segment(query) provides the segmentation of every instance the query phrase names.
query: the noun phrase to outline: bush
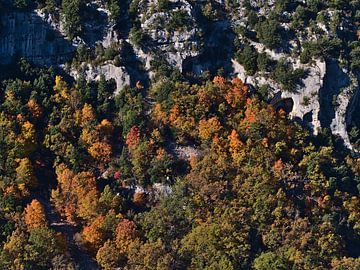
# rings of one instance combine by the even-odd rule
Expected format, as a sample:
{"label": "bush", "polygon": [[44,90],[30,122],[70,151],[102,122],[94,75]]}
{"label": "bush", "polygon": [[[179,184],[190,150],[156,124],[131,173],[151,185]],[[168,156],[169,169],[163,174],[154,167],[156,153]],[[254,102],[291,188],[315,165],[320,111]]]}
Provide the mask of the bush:
{"label": "bush", "polygon": [[130,40],[134,45],[139,46],[144,45],[145,37],[144,33],[142,32],[141,28],[139,28],[135,26],[136,27],[131,28],[129,35]]}
{"label": "bush", "polygon": [[309,48],[304,48],[300,55],[300,62],[303,64],[309,63],[312,59],[312,54]]}
{"label": "bush", "polygon": [[118,55],[118,51],[117,48],[110,46],[112,47],[106,48],[106,49],[104,53],[104,56],[105,60],[113,60],[115,57],[116,56]]}
{"label": "bush", "polygon": [[169,7],[169,0],[158,0],[158,7],[160,11],[163,11],[168,9]]}
{"label": "bush", "polygon": [[355,70],[360,68],[360,42],[358,41],[354,42],[353,41],[350,45],[351,50],[350,54],[351,64],[350,66],[352,70]]}
{"label": "bush", "polygon": [[256,12],[252,10],[248,13],[248,14],[247,18],[249,26],[252,28],[254,28],[259,21],[259,19]]}
{"label": "bush", "polygon": [[257,61],[257,63],[258,69],[263,72],[269,71],[268,70],[271,63],[271,60],[265,52],[264,53],[258,54]]}
{"label": "bush", "polygon": [[257,37],[261,43],[262,43],[267,47],[271,49],[274,49],[280,46],[281,42],[282,39],[280,34],[281,28],[279,22],[274,19],[269,19],[271,20],[266,20],[257,24],[256,27]]}
{"label": "bush", "polygon": [[178,10],[173,12],[172,12],[170,16],[170,19],[166,27],[166,30],[170,32],[171,31],[175,30],[179,30],[186,27],[189,20],[189,17],[186,11],[182,10]]}
{"label": "bush", "polygon": [[296,88],[296,84],[298,84],[300,80],[304,75],[304,70],[302,69],[298,69],[294,70],[291,65],[287,63],[284,59],[281,59],[276,65],[275,69],[273,73],[273,78],[282,85],[283,89],[287,91],[293,92]]}
{"label": "bush", "polygon": [[254,75],[256,72],[258,68],[257,63],[258,54],[256,50],[253,46],[246,45],[242,51],[237,55],[237,59],[240,64],[242,64],[249,75]]}
{"label": "bush", "polygon": [[118,0],[109,0],[107,6],[110,13],[110,19],[114,22],[116,23],[118,21],[121,14],[121,10],[120,5]]}

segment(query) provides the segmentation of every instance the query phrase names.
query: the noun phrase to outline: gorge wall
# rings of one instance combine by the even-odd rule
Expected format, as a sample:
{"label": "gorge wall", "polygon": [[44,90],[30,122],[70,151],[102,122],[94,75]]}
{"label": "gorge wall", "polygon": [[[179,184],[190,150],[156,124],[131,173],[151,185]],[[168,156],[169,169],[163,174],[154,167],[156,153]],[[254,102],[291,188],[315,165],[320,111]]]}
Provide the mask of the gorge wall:
{"label": "gorge wall", "polygon": [[[95,1],[89,5],[96,11],[94,16],[100,18],[98,24],[95,19],[85,23],[85,36],[78,44],[66,38],[61,31],[61,26],[49,15],[36,10],[32,12],[5,12],[0,17],[1,26],[0,39],[0,64],[7,64],[16,56],[24,57],[33,63],[41,66],[60,65],[72,59],[77,45],[81,43],[93,48],[99,43],[105,48],[118,44],[116,48],[129,47],[126,53],[119,52],[120,65],[109,61],[92,66],[88,63],[82,63],[82,71],[70,69],[70,74],[75,77],[83,75],[89,80],[97,80],[102,74],[107,79],[115,79],[117,86],[116,94],[126,85],[132,84],[144,78],[149,79],[155,76],[150,62],[160,56],[173,68],[177,69],[185,75],[203,76],[208,70],[213,74],[220,68],[224,68],[226,77],[237,76],[254,87],[269,86],[269,96],[281,100],[292,100],[292,110],[289,115],[306,123],[316,135],[324,126],[341,138],[349,149],[356,151],[351,145],[347,131],[355,108],[358,103],[359,87],[359,75],[340,67],[337,60],[326,61],[319,58],[307,64],[301,64],[300,58],[292,52],[302,41],[295,38],[280,50],[271,50],[257,41],[251,41],[250,46],[254,47],[257,52],[265,54],[274,62],[284,58],[295,68],[303,69],[306,75],[294,91],[287,91],[267,73],[260,72],[250,75],[236,58],[237,48],[233,45],[249,42],[235,33],[238,26],[248,27],[243,6],[233,10],[227,8],[224,1],[215,1],[212,6],[218,11],[218,18],[210,22],[202,16],[201,1],[171,0],[167,10],[156,10],[157,0],[140,0],[137,10],[136,19],[140,22],[139,29],[147,39],[146,44],[135,44],[130,37],[129,30],[116,28],[109,22],[107,10]],[[180,15],[185,24],[174,29],[167,27],[178,22],[172,18]],[[325,34],[329,33],[329,28],[319,23],[318,27],[325,30]],[[266,14],[266,9],[259,8],[259,14]],[[258,1],[252,1],[252,5],[261,6]],[[283,24],[282,28],[287,29],[292,25]],[[124,20],[128,20],[128,14],[124,14]],[[272,5],[268,0],[268,8]]]}
{"label": "gorge wall", "polygon": [[5,64],[9,63],[16,55],[23,57],[36,64],[41,65],[54,65],[61,64],[70,59],[75,49],[71,42],[64,37],[57,29],[52,26],[51,19],[50,17],[40,13],[34,12],[5,12],[0,17],[1,26],[0,39],[0,63]]}

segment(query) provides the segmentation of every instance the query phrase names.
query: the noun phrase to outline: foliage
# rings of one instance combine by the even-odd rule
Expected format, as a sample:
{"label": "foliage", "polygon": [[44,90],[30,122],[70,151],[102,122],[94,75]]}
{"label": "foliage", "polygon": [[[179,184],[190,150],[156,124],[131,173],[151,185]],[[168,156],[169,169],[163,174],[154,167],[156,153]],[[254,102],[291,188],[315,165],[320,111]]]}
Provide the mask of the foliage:
{"label": "foliage", "polygon": [[[284,110],[277,110],[261,98],[261,94],[237,78],[230,81],[218,75],[211,81],[191,83],[176,76],[174,70],[163,68],[163,62],[155,58],[153,63],[163,74],[149,86],[140,82],[134,87],[126,87],[114,97],[113,82],[107,82],[104,77],[93,83],[80,79],[74,83],[54,74],[53,70],[35,69],[23,62],[24,73],[20,73],[19,78],[9,78],[1,83],[2,93],[0,99],[0,269],[75,269],[68,252],[71,248],[58,226],[51,222],[53,206],[67,227],[76,226],[79,232],[76,236],[77,242],[105,269],[333,269],[358,269],[360,221],[359,207],[360,161],[350,155],[329,135],[310,136],[307,130],[288,118]],[[295,90],[303,74],[302,70],[295,70],[284,60],[280,60],[271,74],[288,90]],[[262,70],[270,67],[265,55],[257,54],[249,45],[248,50],[255,53],[249,62]],[[288,10],[292,7],[284,2],[278,9]],[[358,140],[358,133],[355,128],[351,137]],[[46,200],[50,191],[52,205]]]}

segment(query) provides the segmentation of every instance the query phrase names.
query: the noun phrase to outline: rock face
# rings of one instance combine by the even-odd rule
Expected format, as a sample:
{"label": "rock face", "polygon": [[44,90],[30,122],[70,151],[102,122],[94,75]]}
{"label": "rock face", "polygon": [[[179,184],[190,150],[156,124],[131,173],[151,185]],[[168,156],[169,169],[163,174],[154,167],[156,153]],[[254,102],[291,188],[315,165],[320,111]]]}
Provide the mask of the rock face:
{"label": "rock face", "polygon": [[359,77],[349,71],[341,69],[336,62],[330,62],[328,65],[328,73],[324,80],[324,88],[321,93],[320,100],[322,106],[321,111],[321,118],[323,126],[329,126],[333,134],[337,135],[343,139],[345,146],[356,152],[359,152],[352,147],[347,130],[348,125],[351,123],[351,116],[354,106],[358,100],[359,88]]}
{"label": "rock face", "polygon": [[234,72],[246,83],[256,86],[260,86],[268,83],[270,88],[273,92],[274,98],[272,102],[274,105],[278,104],[283,100],[292,100],[292,107],[289,113],[291,118],[297,118],[307,122],[315,135],[319,132],[321,125],[319,118],[320,110],[319,93],[323,86],[323,82],[326,72],[326,63],[319,60],[312,65],[302,65],[297,62],[292,65],[296,68],[302,68],[307,71],[307,76],[302,81],[302,85],[293,92],[282,91],[280,85],[271,79],[260,76],[247,76],[246,72],[242,66],[237,61],[233,59]]}
{"label": "rock face", "polygon": [[[115,95],[119,93],[121,89],[126,86],[130,86],[130,75],[125,71],[127,70],[123,67],[117,67],[110,63],[106,63],[103,65],[95,67],[90,65],[86,65],[82,67],[83,71],[82,74],[84,74],[86,78],[86,79],[91,81],[94,80],[96,81],[100,79],[101,75],[103,75],[107,81],[108,80],[114,79],[116,83],[116,88]],[[71,75],[76,78],[80,77],[78,76],[80,75],[76,72],[72,72]]]}
{"label": "rock face", "polygon": [[[274,97],[272,103],[276,105],[284,101],[291,100],[291,110],[289,114],[291,118],[297,118],[308,124],[316,136],[322,127],[330,128],[332,134],[339,136],[343,141],[346,147],[356,153],[359,153],[351,144],[347,130],[348,126],[351,122],[351,116],[354,108],[358,101],[359,91],[359,76],[348,71],[341,69],[336,61],[331,61],[325,62],[318,60],[312,65],[302,65],[297,61],[293,61],[294,68],[302,68],[307,71],[307,76],[303,79],[300,87],[294,92],[290,92],[282,91],[280,85],[268,78],[258,75],[252,76],[248,76],[243,66],[233,59],[232,61],[235,74],[245,82],[251,85],[258,86],[269,84],[270,89],[272,89]],[[269,54],[275,59],[286,56],[282,54],[277,55],[273,52]]]}
{"label": "rock face", "polygon": [[[19,55],[38,65],[60,65],[71,59],[77,45],[84,44],[92,49],[98,44],[102,44],[104,48],[116,48],[122,66],[114,66],[115,61],[99,62],[93,66],[87,63],[82,64],[81,72],[89,80],[98,80],[102,74],[107,79],[115,79],[117,86],[116,95],[125,85],[134,85],[138,80],[145,86],[149,79],[157,78],[150,62],[161,57],[169,66],[178,68],[188,78],[206,76],[208,71],[215,75],[219,70],[228,76],[238,76],[246,83],[256,87],[265,85],[269,85],[269,93],[273,98],[272,103],[276,106],[286,106],[290,117],[304,121],[316,135],[324,127],[329,128],[333,134],[341,137],[347,147],[353,151],[347,130],[360,96],[359,82],[360,76],[339,67],[338,61],[327,58],[326,62],[316,59],[310,64],[300,64],[301,43],[310,40],[316,41],[324,36],[335,35],[327,21],[317,23],[318,30],[313,33],[307,28],[302,30],[307,33],[306,39],[300,36],[290,37],[276,50],[267,49],[257,38],[247,38],[236,31],[241,28],[250,30],[244,1],[205,1],[171,0],[167,1],[151,0],[139,0],[134,14],[129,16],[124,9],[124,25],[114,25],[109,19],[109,12],[100,1],[87,2],[87,9],[91,11],[84,24],[84,32],[82,37],[69,42],[61,31],[62,27],[50,16],[39,11],[29,12],[9,12],[1,16],[0,21],[2,28],[0,35],[0,64],[9,63],[14,56]],[[279,83],[273,80],[269,71],[258,71],[254,76],[248,76],[243,66],[235,60],[236,51],[244,44],[250,45],[259,53],[265,53],[274,62],[284,58],[295,68],[302,68],[306,73],[298,87],[291,92],[284,91]],[[266,17],[270,10],[274,8],[274,1],[252,0],[248,3]],[[131,25],[136,27],[145,38],[145,42],[135,45],[129,35]],[[292,26],[288,23],[280,23],[284,32]],[[349,28],[346,24],[349,20],[345,15],[340,26]],[[71,70],[71,75],[78,77],[80,71]],[[135,23],[129,18],[134,15]],[[290,16],[285,11],[284,16]],[[121,51],[124,46],[128,49]],[[250,34],[256,34],[253,30]]]}
{"label": "rock face", "polygon": [[[139,18],[142,22],[141,26],[142,30],[150,39],[148,49],[165,57],[169,64],[176,67],[182,72],[183,62],[186,58],[199,55],[199,28],[193,14],[194,13],[193,8],[189,2],[184,0],[170,0],[170,8],[166,10],[153,11],[158,4],[157,0],[148,1],[144,0],[139,3]],[[183,17],[185,24],[176,25],[173,18],[178,15]],[[170,29],[166,27],[173,23],[176,29]]]}
{"label": "rock face", "polygon": [[332,133],[339,136],[343,139],[345,146],[352,150],[356,150],[352,146],[350,142],[349,136],[347,132],[347,124],[349,123],[347,120],[347,111],[352,97],[357,90],[358,92],[359,85],[357,79],[351,75],[350,85],[344,88],[341,92],[336,98],[335,116],[332,120],[330,128],[331,128]]}
{"label": "rock face", "polygon": [[297,117],[302,120],[307,121],[304,116],[309,115],[311,121],[310,126],[316,136],[320,130],[321,124],[319,118],[320,109],[319,98],[319,92],[323,85],[323,80],[326,73],[326,63],[318,60],[315,64],[309,67],[298,64],[297,68],[298,67],[303,68],[308,71],[307,77],[302,80],[302,87],[293,93],[287,92],[282,92],[282,98],[291,98],[294,103],[293,109],[289,115],[293,118]]}
{"label": "rock face", "polygon": [[0,63],[4,64],[9,63],[14,56],[18,55],[26,58],[33,63],[40,65],[54,65],[63,63],[70,59],[75,49],[73,45],[58,31],[52,27],[49,17],[45,16],[41,17],[37,12],[9,12],[0,16],[1,20],[2,30],[0,34]]}

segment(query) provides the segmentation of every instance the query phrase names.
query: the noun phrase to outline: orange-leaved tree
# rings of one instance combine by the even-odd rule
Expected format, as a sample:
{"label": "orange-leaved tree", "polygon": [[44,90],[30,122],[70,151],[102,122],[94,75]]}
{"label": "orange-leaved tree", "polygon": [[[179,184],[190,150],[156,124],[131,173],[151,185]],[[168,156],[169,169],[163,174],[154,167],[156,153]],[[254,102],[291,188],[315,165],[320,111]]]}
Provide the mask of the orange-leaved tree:
{"label": "orange-leaved tree", "polygon": [[30,204],[29,203],[25,209],[24,219],[28,229],[29,230],[40,227],[45,226],[47,226],[47,222],[44,208],[38,200],[34,199],[35,200],[32,200]]}

